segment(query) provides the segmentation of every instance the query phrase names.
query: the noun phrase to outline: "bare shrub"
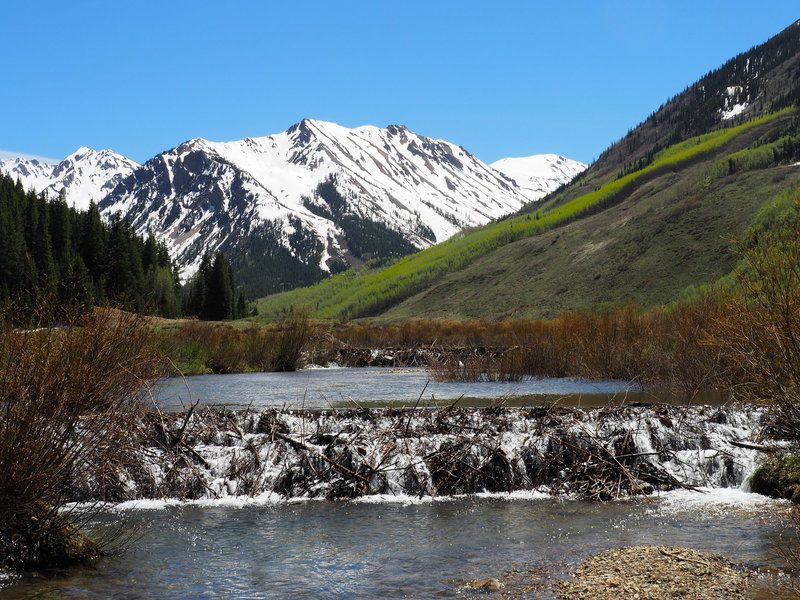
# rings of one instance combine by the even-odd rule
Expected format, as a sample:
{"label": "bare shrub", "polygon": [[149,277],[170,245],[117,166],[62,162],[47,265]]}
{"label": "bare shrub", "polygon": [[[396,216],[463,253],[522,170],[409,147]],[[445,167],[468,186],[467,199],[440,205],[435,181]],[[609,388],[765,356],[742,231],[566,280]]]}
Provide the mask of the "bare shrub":
{"label": "bare shrub", "polygon": [[471,382],[510,382],[522,380],[523,373],[515,359],[513,349],[504,352],[493,351],[482,348],[460,353],[456,349],[446,350],[431,356],[429,370],[434,380],[442,382],[462,381]]}
{"label": "bare shrub", "polygon": [[[235,373],[249,371],[292,371],[299,367],[304,353],[317,338],[318,328],[311,320],[307,309],[297,309],[287,314],[279,323],[266,327],[249,326],[246,330],[228,323],[191,321],[154,333],[153,350],[169,357],[180,373],[190,374],[213,373]],[[173,370],[172,375],[178,374]]]}
{"label": "bare shrub", "polygon": [[580,377],[594,379],[618,379],[680,390],[689,398],[701,391],[715,388],[720,380],[721,356],[719,348],[708,342],[709,332],[720,312],[726,310],[724,298],[713,289],[696,299],[645,312],[639,310],[633,304],[591,312],[568,311],[551,320],[459,321],[436,321],[416,320],[397,325],[380,325],[372,323],[339,324],[332,331],[342,346],[358,348],[425,348],[432,374],[439,380],[454,381],[517,380],[522,377]]}
{"label": "bare shrub", "polygon": [[315,330],[314,326],[310,318],[310,311],[305,307],[294,310],[283,318],[278,327],[271,358],[271,371],[295,371],[300,365],[300,360],[303,352],[313,335]]}
{"label": "bare shrub", "polygon": [[141,398],[155,372],[155,362],[148,354],[148,333],[138,317],[106,310],[98,310],[62,326],[31,330],[15,330],[6,324],[0,331],[0,513],[0,567],[17,568],[73,562],[101,554],[108,540],[85,537],[80,530],[88,515],[62,511],[70,493],[71,481],[87,467],[101,469],[116,463],[123,463],[128,449],[135,443],[133,428],[143,407]]}
{"label": "bare shrub", "polygon": [[154,349],[168,356],[181,370],[195,374],[199,372],[228,373],[238,372],[244,369],[246,360],[245,336],[242,332],[228,324],[216,322],[189,321],[166,331],[161,332],[155,336]]}
{"label": "bare shrub", "polygon": [[725,364],[723,382],[739,396],[750,400],[770,402],[774,417],[772,432],[777,437],[800,444],[800,205],[793,216],[785,226],[750,236],[738,244],[746,267],[739,273],[737,290],[725,299],[725,309],[715,321],[710,342],[720,348]]}
{"label": "bare shrub", "polygon": [[[800,505],[794,504],[786,510],[783,518],[785,527],[779,539],[775,541],[773,548],[778,556],[792,569],[794,573],[800,572]],[[800,584],[796,577],[791,577],[784,583],[788,588],[796,594],[800,595]]]}
{"label": "bare shrub", "polygon": [[[763,402],[768,406],[770,418],[765,433],[771,437],[792,442],[784,451],[764,462],[754,475],[754,484],[761,487],[759,491],[791,497],[794,502],[798,502],[796,466],[800,449],[800,202],[783,222],[772,223],[772,227],[753,232],[737,244],[744,266],[737,275],[736,287],[725,299],[713,325],[709,342],[719,349],[723,368],[721,380],[736,396],[752,401]],[[792,569],[800,569],[800,511],[795,505],[788,513],[786,534],[774,548]]]}

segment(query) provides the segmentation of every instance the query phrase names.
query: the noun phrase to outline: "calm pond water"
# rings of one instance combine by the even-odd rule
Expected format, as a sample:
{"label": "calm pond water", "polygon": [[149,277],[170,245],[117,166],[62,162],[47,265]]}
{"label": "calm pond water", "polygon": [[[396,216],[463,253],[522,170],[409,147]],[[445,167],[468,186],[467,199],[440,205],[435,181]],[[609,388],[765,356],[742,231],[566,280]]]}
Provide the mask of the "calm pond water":
{"label": "calm pond water", "polygon": [[[520,382],[498,383],[435,382],[424,368],[327,368],[301,370],[289,373],[262,373],[200,376],[165,379],[156,387],[159,405],[166,410],[181,410],[194,400],[207,404],[226,405],[232,408],[246,408],[291,407],[320,408],[364,406],[413,406],[421,395],[420,405],[449,404],[463,395],[463,405],[484,405],[500,401],[510,405],[523,405],[566,398],[571,402],[586,405],[602,404],[611,399],[618,400],[653,401],[653,394],[642,391],[639,386],[621,381],[591,381],[568,378],[526,379]],[[659,394],[660,401],[669,400],[668,395]]]}
{"label": "calm pond water", "polygon": [[[479,598],[487,595],[462,587],[471,580],[496,576],[506,582],[512,597],[553,598],[546,589],[523,590],[567,573],[577,562],[599,551],[624,545],[670,544],[723,553],[750,566],[775,565],[769,546],[780,536],[780,527],[772,516],[775,505],[746,506],[754,497],[734,491],[719,491],[708,496],[683,492],[665,496],[666,500],[595,504],[546,498],[519,500],[479,497],[422,503],[306,502],[297,504],[173,505],[150,509],[115,509],[103,516],[108,522],[123,518],[147,532],[126,555],[57,576],[34,575],[0,589],[0,599],[109,598],[255,598],[313,600],[333,598],[384,599]],[[779,598],[770,579],[759,578],[760,598]]]}

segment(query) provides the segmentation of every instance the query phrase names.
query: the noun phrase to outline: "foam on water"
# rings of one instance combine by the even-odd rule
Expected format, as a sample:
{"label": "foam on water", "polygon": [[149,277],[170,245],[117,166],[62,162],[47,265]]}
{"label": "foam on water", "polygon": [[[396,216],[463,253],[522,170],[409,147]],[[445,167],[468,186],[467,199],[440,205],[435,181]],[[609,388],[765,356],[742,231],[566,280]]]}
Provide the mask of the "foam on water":
{"label": "foam on water", "polygon": [[663,493],[658,496],[658,509],[663,512],[676,514],[686,512],[709,514],[731,511],[759,512],[765,508],[785,506],[789,503],[783,500],[778,500],[744,490],[740,488],[699,488],[698,491],[684,490],[675,490]]}

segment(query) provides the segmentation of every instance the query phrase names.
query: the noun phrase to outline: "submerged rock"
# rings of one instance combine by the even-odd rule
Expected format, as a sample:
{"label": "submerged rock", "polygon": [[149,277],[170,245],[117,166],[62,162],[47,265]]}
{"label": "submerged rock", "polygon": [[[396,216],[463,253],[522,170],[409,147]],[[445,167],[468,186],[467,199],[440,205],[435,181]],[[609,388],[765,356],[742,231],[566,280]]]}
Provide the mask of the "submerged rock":
{"label": "submerged rock", "polygon": [[478,580],[471,582],[470,587],[476,589],[480,589],[488,591],[498,591],[506,587],[498,578],[491,578],[483,580]]}

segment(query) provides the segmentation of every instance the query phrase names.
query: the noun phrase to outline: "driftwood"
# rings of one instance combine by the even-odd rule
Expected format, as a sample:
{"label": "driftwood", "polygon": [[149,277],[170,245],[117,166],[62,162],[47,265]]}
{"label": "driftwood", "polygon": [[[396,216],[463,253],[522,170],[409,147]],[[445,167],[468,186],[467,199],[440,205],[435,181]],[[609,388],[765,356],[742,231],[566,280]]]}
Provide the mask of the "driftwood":
{"label": "driftwood", "polygon": [[465,347],[443,346],[434,345],[405,348],[388,347],[377,349],[369,347],[363,348],[344,346],[337,349],[334,360],[339,365],[349,367],[439,367],[445,364],[454,362],[470,363],[479,358],[485,358],[488,364],[498,360],[509,348]]}

